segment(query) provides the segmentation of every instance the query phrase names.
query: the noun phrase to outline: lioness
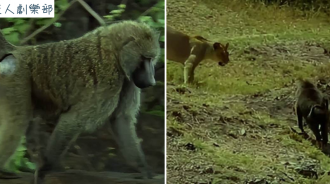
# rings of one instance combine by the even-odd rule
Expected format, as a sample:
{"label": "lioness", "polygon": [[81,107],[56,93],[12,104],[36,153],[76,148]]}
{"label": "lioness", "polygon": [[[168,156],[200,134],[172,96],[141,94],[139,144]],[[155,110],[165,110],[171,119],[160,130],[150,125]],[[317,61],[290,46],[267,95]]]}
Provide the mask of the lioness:
{"label": "lioness", "polygon": [[167,59],[181,63],[184,65],[184,83],[189,83],[193,82],[194,78],[194,69],[198,66],[200,62],[206,59],[210,59],[218,62],[219,66],[225,66],[229,61],[229,54],[227,51],[229,44],[224,45],[218,42],[213,43],[206,39],[201,36],[189,36],[172,28],[167,26]]}

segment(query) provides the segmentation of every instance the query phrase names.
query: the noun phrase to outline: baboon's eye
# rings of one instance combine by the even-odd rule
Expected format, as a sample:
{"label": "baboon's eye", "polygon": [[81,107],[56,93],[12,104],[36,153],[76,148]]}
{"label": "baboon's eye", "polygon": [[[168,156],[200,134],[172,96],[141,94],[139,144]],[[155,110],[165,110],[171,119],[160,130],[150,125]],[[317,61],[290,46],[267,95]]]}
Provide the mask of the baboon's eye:
{"label": "baboon's eye", "polygon": [[138,66],[139,69],[141,69],[145,67],[145,62],[149,62],[148,63],[152,61],[152,59],[148,57],[146,57],[142,55],[141,56],[141,60],[139,65]]}

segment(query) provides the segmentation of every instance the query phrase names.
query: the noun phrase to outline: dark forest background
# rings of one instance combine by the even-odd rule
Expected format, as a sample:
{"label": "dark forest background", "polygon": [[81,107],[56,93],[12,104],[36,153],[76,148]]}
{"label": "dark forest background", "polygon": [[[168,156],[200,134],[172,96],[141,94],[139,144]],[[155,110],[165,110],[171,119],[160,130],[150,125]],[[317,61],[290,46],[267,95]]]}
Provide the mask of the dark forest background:
{"label": "dark forest background", "polygon": [[[162,33],[160,42],[162,49],[162,56],[164,56],[164,0],[86,0],[78,2],[77,0],[55,0],[55,18],[51,19],[44,18],[40,19],[18,18],[12,18],[0,19],[0,28],[8,41],[16,45],[32,45],[71,39],[79,37],[103,24],[108,25],[123,20],[137,20],[145,22]],[[137,126],[138,134],[141,139],[143,148],[147,157],[147,161],[151,166],[155,173],[164,174],[164,63],[164,57],[161,58],[156,68],[156,75],[157,85],[142,91],[142,104]],[[111,135],[104,127],[93,134],[82,135],[70,149],[64,158],[63,163],[67,168],[74,169],[81,169],[91,171],[137,172],[134,168],[130,167],[125,161],[117,149],[117,145]],[[37,136],[41,137],[42,145],[36,145],[24,138],[12,161],[7,166],[12,170],[30,170],[35,168],[34,160],[35,161],[36,151],[38,146],[44,147],[50,135],[54,128],[53,124],[41,124],[40,129]]]}

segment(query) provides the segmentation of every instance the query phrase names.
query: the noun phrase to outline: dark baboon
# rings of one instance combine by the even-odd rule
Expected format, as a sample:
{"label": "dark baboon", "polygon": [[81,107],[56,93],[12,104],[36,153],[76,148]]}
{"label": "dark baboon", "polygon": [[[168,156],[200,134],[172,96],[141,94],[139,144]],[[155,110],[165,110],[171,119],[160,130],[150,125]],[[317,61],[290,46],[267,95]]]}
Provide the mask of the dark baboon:
{"label": "dark baboon", "polygon": [[43,163],[36,172],[36,178],[42,179],[47,172],[59,168],[59,159],[68,142],[75,138],[82,132],[92,132],[109,120],[112,128],[123,154],[129,163],[137,167],[151,179],[151,175],[135,130],[136,116],[139,110],[140,102],[140,89],[155,85],[154,68],[160,54],[159,35],[146,24],[132,21],[124,21],[105,27],[101,27],[79,38],[70,40],[33,46],[12,46],[0,35],[0,96],[0,165],[2,177],[15,178],[15,174],[4,171],[3,167],[15,150],[32,117],[40,116],[44,119],[50,119],[58,121],[57,125],[50,139],[42,158]]}
{"label": "dark baboon", "polygon": [[297,98],[295,107],[296,111],[297,118],[299,128],[301,129],[302,133],[305,133],[303,127],[303,118],[309,127],[313,132],[316,138],[318,146],[322,149],[327,145],[328,139],[328,125],[329,115],[328,104],[328,100],[317,88],[314,84],[307,80],[299,79],[298,84],[298,88],[296,92],[296,96]]}

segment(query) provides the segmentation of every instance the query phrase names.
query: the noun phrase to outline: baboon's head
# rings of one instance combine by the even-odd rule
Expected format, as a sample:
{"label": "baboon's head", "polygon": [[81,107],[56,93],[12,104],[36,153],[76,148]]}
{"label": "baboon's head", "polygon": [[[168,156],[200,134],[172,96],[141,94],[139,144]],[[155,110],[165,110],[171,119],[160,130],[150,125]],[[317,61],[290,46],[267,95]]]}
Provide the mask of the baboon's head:
{"label": "baboon's head", "polygon": [[158,60],[160,54],[159,35],[149,28],[141,31],[145,32],[138,33],[130,38],[129,42],[125,45],[121,54],[121,63],[126,74],[134,83],[138,88],[146,88],[152,86],[156,84],[155,77],[154,79],[155,71],[154,67]]}
{"label": "baboon's head", "polygon": [[218,61],[218,64],[221,66],[225,66],[229,61],[229,54],[227,48],[228,50],[229,43],[228,43],[225,45],[222,44],[218,42],[216,42],[213,44],[213,48],[215,52],[214,56],[214,60]]}

